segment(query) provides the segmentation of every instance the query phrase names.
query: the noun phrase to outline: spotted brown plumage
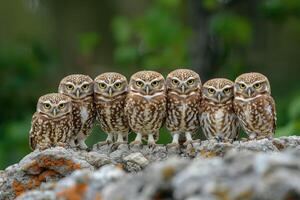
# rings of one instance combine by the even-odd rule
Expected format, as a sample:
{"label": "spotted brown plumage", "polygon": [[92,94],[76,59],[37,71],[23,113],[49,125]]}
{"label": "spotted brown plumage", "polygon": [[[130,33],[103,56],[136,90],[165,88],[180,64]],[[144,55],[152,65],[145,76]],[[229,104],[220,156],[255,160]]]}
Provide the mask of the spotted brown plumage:
{"label": "spotted brown plumage", "polygon": [[125,115],[125,106],[126,98],[128,90],[128,86],[126,77],[118,73],[112,72],[108,72],[99,75],[95,78],[94,82],[94,88],[95,104],[97,116],[97,121],[99,122],[102,129],[107,135],[106,143],[111,143],[113,142],[118,144],[122,143],[127,142],[128,138],[129,128],[127,117]]}
{"label": "spotted brown plumage", "polygon": [[52,93],[40,97],[37,104],[37,110],[34,114],[32,118],[30,134],[29,139],[29,143],[32,150],[37,149],[43,149],[48,148],[54,146],[63,145],[67,145],[69,144],[73,129],[72,106],[71,99],[65,95],[56,93]]}
{"label": "spotted brown plumage", "polygon": [[207,139],[216,139],[220,141],[231,139],[237,139],[239,132],[239,128],[238,119],[234,111],[233,103],[234,93],[233,91],[234,87],[234,83],[228,79],[220,78],[215,78],[217,79],[212,79],[204,83],[202,91],[202,101],[201,106],[202,110],[201,117],[201,124],[202,130]]}
{"label": "spotted brown plumage", "polygon": [[275,103],[271,95],[271,90],[269,82],[267,78],[263,75],[259,73],[245,73],[236,78],[235,82],[234,93],[234,108],[237,115],[239,119],[240,124],[248,135],[250,139],[261,138],[269,138],[274,136],[276,127],[276,114]]}
{"label": "spotted brown plumage", "polygon": [[134,142],[131,144],[141,144],[143,139],[147,140],[149,146],[154,146],[156,143],[156,141],[159,137],[159,131],[162,125],[165,118],[166,112],[165,80],[161,74],[157,72],[153,71],[141,71],[132,75],[129,85],[129,92],[127,96],[126,101],[125,111],[130,127],[137,135]]}
{"label": "spotted brown plumage", "polygon": [[59,92],[68,96],[72,99],[73,107],[73,121],[74,127],[72,136],[73,140],[72,142],[72,146],[77,146],[82,149],[86,149],[88,145],[84,144],[86,139],[89,135],[93,126],[95,118],[95,113],[93,91],[93,85],[94,87],[93,81],[89,76],[80,74],[74,74],[65,77],[61,81],[59,85]]}
{"label": "spotted brown plumage", "polygon": [[201,95],[201,81],[199,75],[195,72],[191,70],[185,69],[178,69],[168,74],[166,81],[167,93],[167,109],[166,128],[170,131],[173,139],[172,143],[168,146],[179,146],[179,139],[184,138],[182,139],[186,141],[185,145],[192,142],[192,136],[196,133],[199,128],[200,123],[199,120],[200,109]]}

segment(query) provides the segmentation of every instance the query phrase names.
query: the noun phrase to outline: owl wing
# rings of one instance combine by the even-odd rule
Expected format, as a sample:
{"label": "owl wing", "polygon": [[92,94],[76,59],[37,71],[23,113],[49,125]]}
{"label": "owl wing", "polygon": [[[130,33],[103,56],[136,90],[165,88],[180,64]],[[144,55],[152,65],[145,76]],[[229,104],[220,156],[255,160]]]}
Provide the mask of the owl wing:
{"label": "owl wing", "polygon": [[36,148],[37,144],[37,138],[36,138],[41,132],[42,131],[39,125],[38,124],[38,114],[36,113],[34,113],[33,117],[32,117],[30,133],[29,134],[29,145],[32,151],[33,150]]}
{"label": "owl wing", "polygon": [[276,128],[277,124],[277,119],[276,108],[274,99],[270,96],[269,95],[266,99],[266,100],[268,103],[270,107],[271,108],[267,111],[272,115],[272,118],[271,118],[273,121],[273,128],[272,133],[275,133]]}

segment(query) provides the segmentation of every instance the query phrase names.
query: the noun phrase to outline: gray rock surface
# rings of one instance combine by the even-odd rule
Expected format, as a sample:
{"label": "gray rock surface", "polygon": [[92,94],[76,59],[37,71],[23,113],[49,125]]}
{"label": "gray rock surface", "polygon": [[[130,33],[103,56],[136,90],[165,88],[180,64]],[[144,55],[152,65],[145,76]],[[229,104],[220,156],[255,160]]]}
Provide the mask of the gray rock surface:
{"label": "gray rock surface", "polygon": [[0,172],[0,199],[21,199],[25,200],[34,199],[118,199],[222,199],[226,200],[235,199],[300,199],[300,137],[293,136],[277,138],[270,140],[266,139],[255,141],[224,143],[219,143],[215,141],[203,141],[181,149],[168,149],[164,146],[160,145],[155,148],[141,147],[135,147],[131,148],[127,145],[122,145],[117,148],[113,146],[102,146],[94,145],[93,150],[89,152],[58,147],[40,151],[35,151],[25,157],[18,163]]}

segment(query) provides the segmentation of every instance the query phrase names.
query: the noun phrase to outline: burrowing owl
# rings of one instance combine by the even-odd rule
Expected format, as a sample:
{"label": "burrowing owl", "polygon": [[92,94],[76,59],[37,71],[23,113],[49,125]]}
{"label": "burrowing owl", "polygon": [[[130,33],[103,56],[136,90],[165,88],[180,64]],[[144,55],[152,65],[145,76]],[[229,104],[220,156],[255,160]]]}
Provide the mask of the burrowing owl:
{"label": "burrowing owl", "polygon": [[127,96],[126,103],[125,111],[127,116],[130,128],[137,134],[135,141],[131,144],[142,144],[142,139],[148,137],[148,146],[155,146],[157,140],[159,136],[159,130],[163,123],[166,113],[165,81],[163,76],[159,73],[154,71],[141,71],[136,73],[131,77],[129,85],[129,92]]}
{"label": "burrowing owl", "polygon": [[129,129],[127,118],[125,115],[125,102],[128,90],[128,86],[126,77],[118,73],[110,72],[112,73],[104,73],[96,77],[94,81],[94,96],[97,116],[97,120],[100,124],[103,131],[108,134],[106,141],[106,143],[112,143],[117,138],[117,142],[118,144],[122,143],[127,140]]}
{"label": "burrowing owl", "polygon": [[93,125],[95,117],[94,105],[93,94],[93,80],[89,76],[85,75],[77,74],[73,74],[75,75],[70,75],[62,79],[59,86],[59,93],[62,93],[68,96],[72,99],[73,107],[73,111],[74,129],[73,133],[74,139],[75,144],[79,146],[82,149],[86,149],[87,147],[84,141],[89,135]]}
{"label": "burrowing owl", "polygon": [[276,127],[276,116],[275,103],[271,95],[271,91],[269,82],[267,78],[263,75],[259,73],[245,73],[236,78],[235,82],[234,93],[234,105],[235,111],[239,119],[240,124],[248,135],[249,139],[262,138],[270,138],[274,135]]}
{"label": "burrowing owl", "polygon": [[231,139],[236,139],[238,136],[239,127],[238,124],[238,120],[233,108],[234,88],[234,83],[228,79],[220,78],[208,80],[203,86],[202,93],[202,101],[201,106],[202,110],[201,117],[201,126],[204,133],[207,139],[216,139],[220,141]]}
{"label": "burrowing owl", "polygon": [[178,69],[168,74],[166,81],[167,93],[167,110],[166,127],[171,133],[173,140],[168,146],[174,146],[178,147],[179,143],[179,139],[181,140],[185,140],[185,145],[192,142],[192,137],[196,132],[199,128],[199,119],[201,95],[201,81],[199,75],[195,72],[191,70],[185,69]]}
{"label": "burrowing owl", "polygon": [[64,145],[69,143],[73,128],[72,109],[72,104],[70,98],[62,94],[55,93],[51,93],[40,97],[37,104],[37,110],[34,114],[32,118],[31,126],[29,143],[32,150],[37,149],[43,149],[54,146],[60,145]]}

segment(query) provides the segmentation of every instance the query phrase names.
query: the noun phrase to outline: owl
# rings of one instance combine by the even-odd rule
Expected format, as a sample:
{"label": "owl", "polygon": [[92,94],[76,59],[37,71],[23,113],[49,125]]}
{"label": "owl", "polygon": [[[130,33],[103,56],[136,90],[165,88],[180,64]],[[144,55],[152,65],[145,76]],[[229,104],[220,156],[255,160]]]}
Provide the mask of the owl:
{"label": "owl", "polygon": [[251,139],[272,138],[274,135],[276,127],[276,116],[275,103],[271,95],[271,90],[269,82],[267,78],[263,75],[259,73],[245,73],[236,78],[235,82],[234,91],[234,108],[239,120],[240,124],[247,134],[250,140]]}
{"label": "owl", "polygon": [[146,139],[149,147],[154,147],[159,136],[159,131],[164,121],[166,113],[166,103],[165,86],[165,82],[164,78],[160,73],[153,71],[141,71],[132,75],[129,84],[129,92],[127,96],[126,101],[125,112],[128,119],[129,125],[131,129],[137,134],[135,139],[130,145],[138,145],[142,144],[142,139]]}
{"label": "owl", "polygon": [[68,96],[72,99],[73,108],[72,109],[74,125],[73,136],[73,143],[81,149],[86,149],[87,145],[85,144],[85,140],[90,133],[95,119],[95,113],[93,95],[93,90],[94,86],[93,81],[89,76],[85,75],[77,74],[73,74],[75,75],[70,75],[62,79],[59,85],[59,92]]}
{"label": "owl", "polygon": [[166,126],[167,130],[171,133],[173,139],[171,144],[168,145],[168,147],[176,146],[177,148],[179,145],[179,141],[185,141],[184,146],[193,142],[192,136],[196,133],[199,128],[200,123],[199,118],[200,110],[201,94],[201,90],[202,84],[199,75],[195,72],[191,70],[187,69],[177,69],[168,74],[166,79],[167,97],[167,109]]}
{"label": "owl", "polygon": [[111,72],[101,74],[95,78],[94,83],[94,97],[96,114],[97,120],[100,124],[103,131],[108,135],[105,143],[108,144],[114,142],[117,144],[127,143],[128,138],[129,128],[127,118],[125,115],[125,106],[126,98],[128,91],[128,85],[126,77],[118,73]]}
{"label": "owl", "polygon": [[215,139],[218,141],[236,140],[239,134],[239,124],[238,119],[234,111],[233,103],[234,95],[234,83],[228,79],[220,78],[215,78],[217,79],[212,79],[204,83],[202,91],[202,100],[201,105],[202,111],[200,119],[202,130],[207,139]]}
{"label": "owl", "polygon": [[55,146],[64,146],[69,144],[73,129],[72,103],[70,98],[62,94],[56,93],[52,93],[40,97],[37,104],[37,109],[32,118],[30,134],[29,139],[29,143],[32,150],[39,149],[44,149]]}

